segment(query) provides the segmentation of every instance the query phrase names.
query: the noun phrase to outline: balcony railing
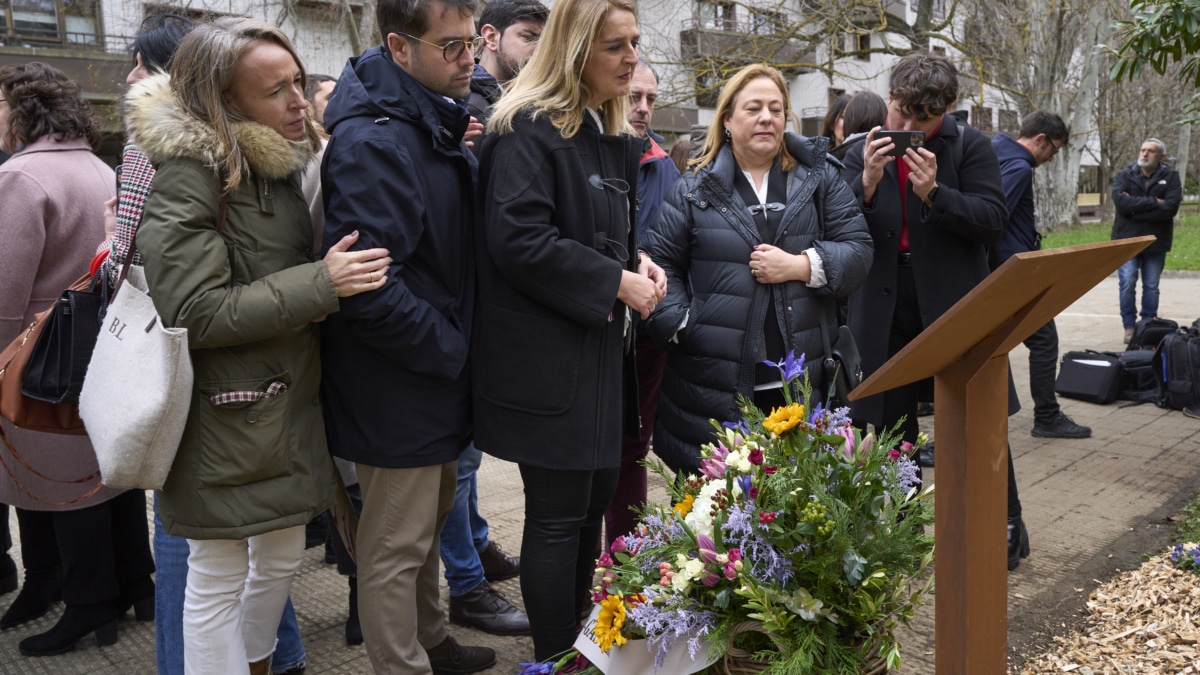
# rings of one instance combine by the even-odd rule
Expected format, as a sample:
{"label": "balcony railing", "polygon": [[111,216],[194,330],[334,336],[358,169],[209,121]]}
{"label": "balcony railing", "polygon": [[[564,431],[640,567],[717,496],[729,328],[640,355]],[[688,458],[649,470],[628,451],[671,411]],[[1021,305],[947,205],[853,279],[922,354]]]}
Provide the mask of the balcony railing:
{"label": "balcony railing", "polygon": [[686,20],[680,34],[681,54],[685,60],[710,61],[714,60],[731,64],[766,62],[775,64],[794,75],[806,70],[797,64],[813,62],[812,54],[804,52],[804,44],[793,35],[784,18],[753,17],[734,21],[690,19]]}

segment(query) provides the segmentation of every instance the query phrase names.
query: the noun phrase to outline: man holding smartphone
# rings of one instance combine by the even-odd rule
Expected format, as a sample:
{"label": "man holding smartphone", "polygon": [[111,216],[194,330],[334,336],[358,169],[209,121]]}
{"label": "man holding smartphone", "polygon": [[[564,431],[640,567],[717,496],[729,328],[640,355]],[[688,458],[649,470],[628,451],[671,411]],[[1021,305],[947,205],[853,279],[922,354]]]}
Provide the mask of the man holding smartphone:
{"label": "man holding smartphone", "polygon": [[[859,200],[874,242],[874,260],[866,283],[850,297],[848,322],[857,343],[866,377],[879,368],[988,275],[987,247],[1001,239],[1008,217],[998,161],[989,139],[970,126],[959,127],[946,110],[957,101],[959,90],[956,68],[947,58],[931,53],[911,53],[898,61],[890,74],[886,132],[922,132],[920,144],[911,143],[915,134],[902,134],[909,145],[898,158],[896,140],[877,127],[846,153],[843,177]],[[933,400],[929,381],[905,386],[854,402],[851,414],[856,426],[874,425],[879,431],[903,419],[903,439],[914,444],[918,433],[917,402]],[[1009,536],[1019,550],[1028,551],[1010,458],[1009,467]],[[1020,407],[1010,380],[1010,414]]]}

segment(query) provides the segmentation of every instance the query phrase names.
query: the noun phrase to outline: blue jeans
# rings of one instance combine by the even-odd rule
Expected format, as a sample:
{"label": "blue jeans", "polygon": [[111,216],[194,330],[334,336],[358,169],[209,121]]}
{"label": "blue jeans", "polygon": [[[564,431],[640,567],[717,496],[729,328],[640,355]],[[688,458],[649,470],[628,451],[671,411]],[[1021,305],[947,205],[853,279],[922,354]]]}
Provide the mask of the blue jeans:
{"label": "blue jeans", "polygon": [[445,570],[445,575],[451,596],[464,595],[485,581],[484,573],[478,552],[488,546],[488,523],[478,514],[477,471],[482,461],[482,452],[472,443],[459,455],[455,499],[452,509],[442,529],[440,541],[440,554]]}
{"label": "blue jeans", "polygon": [[1120,309],[1124,329],[1134,328],[1138,318],[1135,293],[1140,268],[1142,277],[1142,303],[1141,318],[1146,319],[1157,316],[1159,301],[1159,283],[1165,264],[1166,252],[1162,251],[1143,252],[1133,257],[1118,269]]}
{"label": "blue jeans", "polygon": [[[153,542],[156,567],[155,586],[155,632],[157,669],[158,675],[184,675],[183,613],[189,546],[185,538],[172,536],[166,533],[158,513],[158,493],[155,492],[154,519],[155,528]],[[306,658],[293,606],[289,598],[282,617],[278,633],[276,649],[272,657],[272,673],[281,673],[306,663]]]}

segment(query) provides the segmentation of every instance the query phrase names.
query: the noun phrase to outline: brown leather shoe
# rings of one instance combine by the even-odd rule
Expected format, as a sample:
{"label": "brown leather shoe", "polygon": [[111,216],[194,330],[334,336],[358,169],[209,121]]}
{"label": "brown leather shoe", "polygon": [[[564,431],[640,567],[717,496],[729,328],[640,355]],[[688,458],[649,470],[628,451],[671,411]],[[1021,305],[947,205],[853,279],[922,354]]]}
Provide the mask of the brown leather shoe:
{"label": "brown leather shoe", "polygon": [[530,626],[527,614],[514,606],[496,590],[490,587],[489,582],[485,581],[462,596],[451,596],[449,616],[452,623],[475,628],[488,633],[505,636],[530,634]]}
{"label": "brown leather shoe", "polygon": [[459,645],[452,636],[447,636],[445,640],[435,647],[426,651],[434,675],[466,675],[484,670],[493,667],[496,661],[495,652],[491,648]]}
{"label": "brown leather shoe", "polygon": [[484,571],[485,579],[490,582],[501,581],[516,577],[520,574],[520,557],[507,556],[495,541],[489,541],[488,545],[479,555]]}

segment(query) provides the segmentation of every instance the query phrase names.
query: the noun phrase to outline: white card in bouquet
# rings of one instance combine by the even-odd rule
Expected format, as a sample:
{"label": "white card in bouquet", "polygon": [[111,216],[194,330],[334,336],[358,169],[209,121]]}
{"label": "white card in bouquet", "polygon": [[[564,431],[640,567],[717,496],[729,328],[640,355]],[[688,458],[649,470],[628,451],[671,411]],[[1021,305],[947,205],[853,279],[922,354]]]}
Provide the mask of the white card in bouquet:
{"label": "white card in bouquet", "polygon": [[595,640],[594,631],[600,607],[596,605],[584,624],[579,636],[573,646],[605,675],[690,675],[703,669],[715,662],[716,658],[705,653],[698,654],[701,660],[693,660],[689,654],[686,640],[678,644],[666,655],[662,668],[654,670],[654,652],[650,649],[646,640],[630,640],[623,646],[614,648],[607,654],[601,651]]}

